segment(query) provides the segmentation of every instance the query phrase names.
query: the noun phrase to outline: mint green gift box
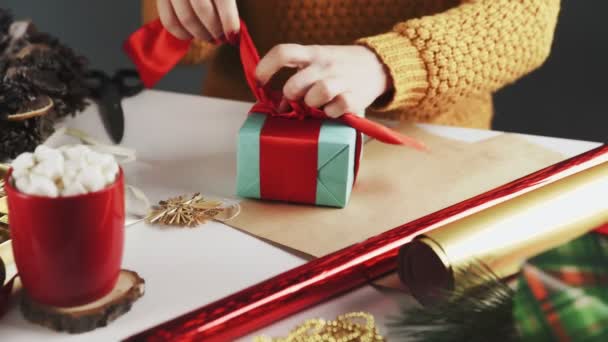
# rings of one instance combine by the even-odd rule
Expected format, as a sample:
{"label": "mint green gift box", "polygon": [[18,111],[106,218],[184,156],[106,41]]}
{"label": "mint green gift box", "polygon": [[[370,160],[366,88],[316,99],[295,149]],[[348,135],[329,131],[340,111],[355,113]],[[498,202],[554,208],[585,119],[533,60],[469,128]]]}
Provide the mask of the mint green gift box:
{"label": "mint green gift box", "polygon": [[[356,154],[357,132],[352,128],[335,121],[326,120],[322,122],[318,138],[316,192],[315,205],[338,207],[343,208],[348,203],[355,177],[354,170]],[[277,120],[262,114],[252,113],[248,117],[239,131],[237,157],[237,194],[242,197],[253,198],[261,198],[260,175],[260,136],[266,120]],[[269,200],[283,200],[280,198],[265,198]]]}

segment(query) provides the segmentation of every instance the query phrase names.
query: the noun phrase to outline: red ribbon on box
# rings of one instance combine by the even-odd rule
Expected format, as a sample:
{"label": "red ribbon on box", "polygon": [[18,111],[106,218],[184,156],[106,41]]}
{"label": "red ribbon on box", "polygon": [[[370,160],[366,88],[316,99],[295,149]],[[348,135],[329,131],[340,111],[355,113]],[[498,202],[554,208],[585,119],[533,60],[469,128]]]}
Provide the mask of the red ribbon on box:
{"label": "red ribbon on box", "polygon": [[[304,120],[300,121],[268,118],[263,125],[260,137],[259,165],[260,169],[260,194],[261,198],[280,200],[289,202],[308,203],[314,204],[316,200],[318,153],[318,141],[322,120]],[[357,169],[358,154],[360,150],[360,139],[357,139],[357,154],[355,161],[355,169]]]}

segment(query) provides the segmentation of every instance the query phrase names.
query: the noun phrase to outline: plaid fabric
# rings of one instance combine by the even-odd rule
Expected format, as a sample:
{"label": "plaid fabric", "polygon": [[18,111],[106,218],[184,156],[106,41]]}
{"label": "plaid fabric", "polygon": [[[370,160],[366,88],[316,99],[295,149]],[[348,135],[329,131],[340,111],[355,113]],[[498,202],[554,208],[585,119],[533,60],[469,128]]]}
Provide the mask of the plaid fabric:
{"label": "plaid fabric", "polygon": [[608,236],[591,233],[529,260],[523,267],[514,301],[514,318],[521,337],[527,341],[608,341]]}

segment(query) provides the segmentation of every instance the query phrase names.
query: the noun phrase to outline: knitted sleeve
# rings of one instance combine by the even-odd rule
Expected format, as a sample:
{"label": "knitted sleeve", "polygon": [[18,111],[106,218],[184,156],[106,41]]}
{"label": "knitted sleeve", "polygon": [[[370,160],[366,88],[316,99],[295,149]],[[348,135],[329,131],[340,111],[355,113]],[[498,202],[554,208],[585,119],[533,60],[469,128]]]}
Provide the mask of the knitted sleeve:
{"label": "knitted sleeve", "polygon": [[[182,63],[187,64],[196,64],[201,63],[207,60],[214,51],[216,46],[211,43],[194,40],[189,51],[187,55],[183,58]],[[158,13],[156,5],[156,0],[141,0],[142,8],[142,21],[146,23],[155,19],[158,18]]]}
{"label": "knitted sleeve", "polygon": [[398,23],[391,32],[361,39],[358,43],[371,48],[385,64],[393,81],[394,90],[388,99],[382,101],[378,110],[411,109],[416,119],[428,119],[438,114],[443,106],[455,103],[461,98],[477,94],[492,92],[530,72],[541,65],[550,53],[559,7],[559,0],[465,0],[459,5],[442,13]]}

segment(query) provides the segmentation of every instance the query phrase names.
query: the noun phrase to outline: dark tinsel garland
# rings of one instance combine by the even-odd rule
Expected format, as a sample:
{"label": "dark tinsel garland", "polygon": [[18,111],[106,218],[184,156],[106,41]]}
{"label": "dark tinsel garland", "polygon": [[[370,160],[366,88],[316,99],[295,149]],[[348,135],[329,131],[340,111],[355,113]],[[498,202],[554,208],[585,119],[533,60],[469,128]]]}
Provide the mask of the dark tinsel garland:
{"label": "dark tinsel garland", "polygon": [[[32,150],[53,132],[52,126],[56,120],[84,109],[86,105],[85,99],[88,94],[85,80],[86,60],[48,34],[37,31],[31,23],[23,21],[15,21],[7,10],[0,9],[0,160],[14,157],[20,153]],[[31,110],[31,105],[42,96],[47,96],[53,100],[53,109],[44,116],[13,122],[6,121],[7,116]]]}

